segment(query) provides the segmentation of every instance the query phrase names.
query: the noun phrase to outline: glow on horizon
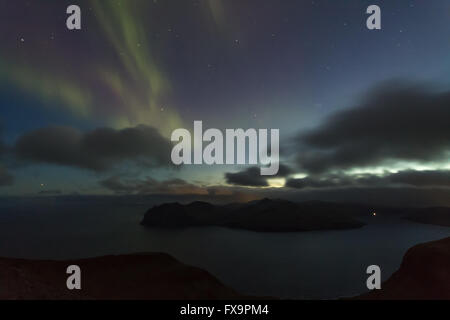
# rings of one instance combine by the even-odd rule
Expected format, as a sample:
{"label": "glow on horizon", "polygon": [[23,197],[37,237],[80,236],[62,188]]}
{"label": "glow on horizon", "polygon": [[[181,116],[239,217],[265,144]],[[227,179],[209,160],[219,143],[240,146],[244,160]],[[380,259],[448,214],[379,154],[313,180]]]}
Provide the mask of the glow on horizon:
{"label": "glow on horizon", "polygon": [[274,188],[282,188],[284,187],[286,183],[286,179],[284,178],[275,178],[271,179],[267,179],[267,180],[269,187]]}
{"label": "glow on horizon", "polygon": [[450,163],[446,162],[440,163],[435,162],[431,163],[403,162],[399,162],[389,166],[381,166],[361,168],[354,168],[343,172],[349,175],[360,175],[371,174],[375,175],[382,176],[386,174],[394,174],[403,171],[411,170],[418,171],[429,171],[446,170],[450,170]]}
{"label": "glow on horizon", "polygon": [[309,175],[302,173],[298,174],[296,174],[292,176],[294,179],[303,179],[307,177]]}

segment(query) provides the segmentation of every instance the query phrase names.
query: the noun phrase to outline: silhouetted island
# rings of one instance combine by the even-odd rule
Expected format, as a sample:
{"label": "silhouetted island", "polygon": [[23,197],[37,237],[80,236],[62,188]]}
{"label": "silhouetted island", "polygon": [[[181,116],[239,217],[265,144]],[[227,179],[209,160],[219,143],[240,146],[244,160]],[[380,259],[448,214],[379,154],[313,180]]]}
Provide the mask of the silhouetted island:
{"label": "silhouetted island", "polygon": [[367,215],[369,211],[366,206],[338,204],[322,202],[312,202],[296,203],[285,200],[276,200],[265,199],[242,204],[216,205],[204,202],[195,202],[185,205],[177,203],[170,203],[156,206],[147,211],[141,224],[149,227],[168,228],[198,227],[205,226],[216,226],[264,232],[288,232],[322,230],[333,230],[359,228],[366,224],[354,218],[360,215]]}
{"label": "silhouetted island", "polygon": [[450,300],[450,237],[440,240],[416,245],[408,250],[404,256],[400,268],[386,281],[381,286],[381,290],[375,290],[357,297],[357,299],[390,300]]}
{"label": "silhouetted island", "polygon": [[[232,289],[227,287],[209,273],[198,268],[185,265],[166,254],[158,253],[141,254],[112,256],[66,261],[46,261],[0,258],[0,273],[2,277],[2,284],[0,288],[0,300],[89,300],[93,299],[120,300],[136,299],[141,300],[184,300],[223,299],[251,299],[239,294]],[[69,265],[76,265],[80,266],[82,274],[81,290],[68,290],[66,286],[67,277],[66,270]]]}
{"label": "silhouetted island", "polygon": [[450,208],[446,207],[434,207],[430,208],[423,208],[411,210],[414,211],[405,217],[405,218],[412,221],[425,224],[429,224],[443,226],[450,227]]}
{"label": "silhouetted island", "polygon": [[395,216],[419,223],[430,224],[450,227],[450,208],[444,207],[414,208],[395,207],[342,203],[335,203],[319,201],[310,201],[298,203],[279,199],[273,200],[265,198],[261,200],[252,201],[247,203],[237,203],[225,205],[215,205],[205,202],[197,201],[189,204],[169,203],[155,206],[147,211],[141,224],[148,227],[165,228],[175,228],[217,226],[263,232],[290,232],[324,230],[334,230],[360,228],[366,224],[359,220],[372,216]]}

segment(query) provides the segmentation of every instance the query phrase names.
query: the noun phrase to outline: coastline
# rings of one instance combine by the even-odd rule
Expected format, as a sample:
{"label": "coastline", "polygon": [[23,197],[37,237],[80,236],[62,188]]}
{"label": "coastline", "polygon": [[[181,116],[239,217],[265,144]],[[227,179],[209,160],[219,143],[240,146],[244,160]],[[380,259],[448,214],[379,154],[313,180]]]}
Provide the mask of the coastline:
{"label": "coastline", "polygon": [[[135,254],[110,256],[73,260],[32,260],[8,258],[0,258],[0,273],[5,283],[0,290],[0,299],[5,300],[236,300],[277,299],[273,297],[258,297],[244,295],[225,285],[207,271],[184,264],[165,253],[139,253]],[[382,289],[369,292],[353,297],[338,297],[330,300],[392,300],[441,299],[450,300],[450,237],[416,245],[409,249],[404,256],[400,268],[388,279],[382,283]],[[66,289],[67,274],[65,269],[70,265],[79,265],[82,271],[82,290],[71,290]],[[423,264],[425,256],[430,263]]]}

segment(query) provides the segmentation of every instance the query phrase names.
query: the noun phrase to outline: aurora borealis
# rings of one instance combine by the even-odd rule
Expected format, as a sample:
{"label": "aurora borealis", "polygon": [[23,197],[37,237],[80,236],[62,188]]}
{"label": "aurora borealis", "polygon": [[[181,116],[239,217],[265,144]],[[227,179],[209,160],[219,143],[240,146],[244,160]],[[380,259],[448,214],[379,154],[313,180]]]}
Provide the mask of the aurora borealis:
{"label": "aurora borealis", "polygon": [[[432,7],[421,1],[357,1],[193,0],[26,1],[0,0],[0,196],[171,194],[207,195],[214,198],[223,195],[244,199],[267,196],[333,200],[349,200],[356,194],[368,201],[406,202],[413,197],[418,204],[450,204],[450,121],[449,34],[450,4],[444,0],[433,0]],[[277,177],[263,180],[252,166],[196,166],[175,168],[170,161],[170,133],[177,128],[191,128],[194,120],[201,120],[207,128],[280,128],[281,170]],[[69,4],[78,4],[82,11],[82,30],[70,31],[65,27],[66,9]],[[382,9],[382,30],[366,29],[366,7],[376,2]]]}

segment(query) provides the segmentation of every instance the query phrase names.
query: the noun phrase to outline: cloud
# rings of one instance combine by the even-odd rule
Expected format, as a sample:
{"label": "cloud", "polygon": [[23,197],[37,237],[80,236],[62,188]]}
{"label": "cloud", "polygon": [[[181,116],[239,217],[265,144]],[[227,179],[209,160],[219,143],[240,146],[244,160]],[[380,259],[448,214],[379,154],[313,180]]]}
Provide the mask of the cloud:
{"label": "cloud", "polygon": [[398,173],[388,176],[390,182],[404,184],[421,187],[422,186],[437,186],[450,187],[450,171],[439,170],[433,171],[417,171],[410,170],[406,171],[402,171]]}
{"label": "cloud", "polygon": [[0,187],[5,186],[9,186],[13,185],[14,181],[14,177],[4,168],[0,165]]}
{"label": "cloud", "polygon": [[40,195],[59,195],[63,194],[62,190],[58,190],[57,189],[53,190],[43,190],[37,193]]}
{"label": "cloud", "polygon": [[3,142],[0,140],[0,157],[4,154],[5,154],[7,149]]}
{"label": "cloud", "polygon": [[116,175],[99,182],[100,185],[116,194],[124,194],[128,195],[135,194],[191,194],[206,195],[208,194],[208,190],[204,188],[191,184],[181,179],[175,179],[160,181],[151,178],[139,179],[122,179]]}
{"label": "cloud", "polygon": [[[1,163],[0,164],[0,187],[5,186],[11,186],[14,182],[14,176],[9,173],[7,169],[3,167]],[[7,148],[6,146],[0,138],[0,160],[4,160],[2,159],[7,152]],[[0,128],[0,134],[1,132],[1,126]]]}
{"label": "cloud", "polygon": [[85,133],[70,127],[50,127],[36,130],[23,135],[17,140],[14,150],[17,157],[26,161],[55,164],[83,168],[98,171],[102,171],[110,169],[121,163],[131,161],[141,166],[152,167],[169,166],[171,145],[169,141],[162,137],[157,130],[148,126],[142,125],[137,127],[118,130],[107,128],[101,128]]}
{"label": "cloud", "polygon": [[374,89],[361,105],[357,107],[340,111],[333,115],[317,128],[299,136],[297,140],[298,162],[302,169],[308,172],[317,174],[335,170],[343,170],[355,167],[365,167],[404,161],[419,162],[446,161],[450,148],[450,92],[444,92],[438,93],[423,87],[391,82]]}
{"label": "cloud", "polygon": [[235,173],[225,173],[225,179],[228,184],[245,186],[249,186],[262,187],[269,186],[265,176],[261,176],[260,169],[259,167],[252,167],[242,171]]}
{"label": "cloud", "polygon": [[269,186],[267,179],[277,177],[285,177],[292,173],[292,170],[288,166],[280,164],[278,174],[275,176],[262,176],[259,167],[251,167],[239,172],[233,173],[225,173],[225,178],[227,183],[232,185],[243,186],[264,187]]}
{"label": "cloud", "polygon": [[327,174],[319,176],[311,176],[300,179],[289,179],[286,183],[287,187],[299,189],[312,188],[328,188],[351,187],[381,187],[398,186],[421,187],[450,187],[450,171],[446,170],[426,171],[405,170],[396,173],[388,174],[381,176],[369,174],[359,175],[331,174]]}
{"label": "cloud", "polygon": [[326,188],[347,186],[355,184],[355,181],[351,177],[335,175],[328,175],[324,177],[307,177],[299,179],[288,179],[285,186],[291,188],[301,189],[308,188]]}
{"label": "cloud", "polygon": [[289,167],[286,165],[281,164],[280,163],[278,172],[276,176],[277,177],[286,177],[293,173],[293,170]]}

